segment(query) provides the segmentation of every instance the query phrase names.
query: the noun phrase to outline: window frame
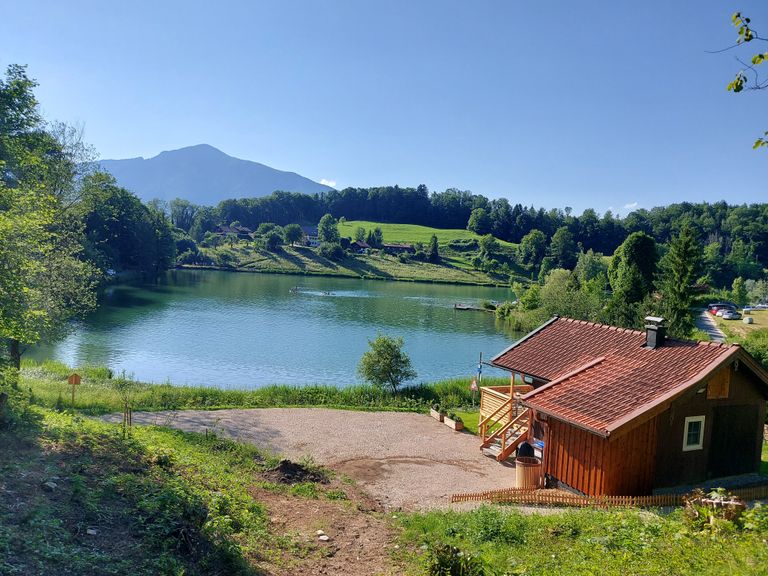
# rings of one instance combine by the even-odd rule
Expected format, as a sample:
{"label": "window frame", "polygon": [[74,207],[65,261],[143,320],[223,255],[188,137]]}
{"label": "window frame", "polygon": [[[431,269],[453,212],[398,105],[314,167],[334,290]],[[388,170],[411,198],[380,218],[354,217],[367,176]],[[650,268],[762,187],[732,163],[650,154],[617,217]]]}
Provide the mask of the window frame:
{"label": "window frame", "polygon": [[[705,415],[695,416],[686,417],[684,422],[683,439],[683,444],[682,449],[684,452],[704,449],[703,448],[705,425]],[[690,424],[695,422],[700,423],[699,442],[695,444],[687,444]]]}

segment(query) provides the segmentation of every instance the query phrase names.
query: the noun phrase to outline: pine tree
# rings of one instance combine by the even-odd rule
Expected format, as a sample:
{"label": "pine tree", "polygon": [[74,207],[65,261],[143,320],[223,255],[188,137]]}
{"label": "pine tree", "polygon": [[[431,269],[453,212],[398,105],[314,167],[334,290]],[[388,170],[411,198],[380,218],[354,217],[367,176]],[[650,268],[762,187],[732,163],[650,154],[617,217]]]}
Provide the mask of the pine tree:
{"label": "pine tree", "polygon": [[428,250],[428,260],[433,263],[437,263],[440,259],[438,247],[438,241],[437,236],[433,234],[431,237]]}
{"label": "pine tree", "polygon": [[690,309],[692,298],[692,288],[702,256],[702,249],[696,238],[694,230],[687,224],[681,231],[679,235],[671,240],[668,253],[663,257],[660,263],[661,270],[657,283],[661,298],[661,314],[668,322],[670,335],[680,337],[689,337],[694,327],[693,316]]}

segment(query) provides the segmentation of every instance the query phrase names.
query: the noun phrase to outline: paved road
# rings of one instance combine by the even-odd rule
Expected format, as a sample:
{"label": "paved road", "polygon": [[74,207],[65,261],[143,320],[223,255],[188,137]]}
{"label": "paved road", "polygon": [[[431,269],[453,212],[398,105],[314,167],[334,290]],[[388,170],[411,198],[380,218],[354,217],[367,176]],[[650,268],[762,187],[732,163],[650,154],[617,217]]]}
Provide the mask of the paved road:
{"label": "paved road", "polygon": [[716,323],[711,314],[704,310],[699,313],[696,318],[696,327],[708,334],[711,341],[718,342],[725,342],[725,334],[718,328]]}
{"label": "paved road", "polygon": [[[515,482],[514,469],[481,454],[477,436],[455,431],[425,415],[410,413],[380,412],[361,412],[312,408],[275,409],[240,409],[209,411],[186,411],[134,414],[133,423],[166,425],[189,431],[212,430],[235,439],[248,442],[296,461],[308,454],[318,463],[349,476],[386,508],[416,510],[449,507],[450,494],[511,487]],[[119,421],[121,415],[110,415],[107,420]]]}

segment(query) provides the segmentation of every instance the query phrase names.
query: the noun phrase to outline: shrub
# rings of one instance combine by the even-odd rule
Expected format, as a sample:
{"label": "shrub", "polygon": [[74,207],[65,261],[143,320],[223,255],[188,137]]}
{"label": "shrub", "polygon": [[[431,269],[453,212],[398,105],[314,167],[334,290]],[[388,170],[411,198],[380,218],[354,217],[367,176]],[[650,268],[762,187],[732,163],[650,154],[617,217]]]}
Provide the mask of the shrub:
{"label": "shrub", "polygon": [[427,573],[431,576],[485,576],[485,568],[479,557],[464,553],[459,548],[446,544],[436,544],[431,548],[427,563]]}
{"label": "shrub", "polygon": [[335,260],[338,261],[344,258],[344,251],[340,244],[338,243],[322,242],[319,247],[319,251],[320,255],[331,260]]}

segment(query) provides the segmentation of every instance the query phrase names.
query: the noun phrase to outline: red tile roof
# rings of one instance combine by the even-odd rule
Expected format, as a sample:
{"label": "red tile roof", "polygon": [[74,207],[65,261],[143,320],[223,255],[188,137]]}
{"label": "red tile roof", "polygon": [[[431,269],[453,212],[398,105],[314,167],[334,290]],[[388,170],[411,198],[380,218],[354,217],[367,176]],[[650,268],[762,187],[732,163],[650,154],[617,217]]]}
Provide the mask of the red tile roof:
{"label": "red tile roof", "polygon": [[526,395],[522,401],[532,408],[604,436],[638,418],[652,408],[669,401],[704,378],[735,354],[745,354],[738,345],[683,341],[667,339],[663,346],[653,349],[645,348],[645,332],[556,317],[491,360],[495,366],[551,381]]}

